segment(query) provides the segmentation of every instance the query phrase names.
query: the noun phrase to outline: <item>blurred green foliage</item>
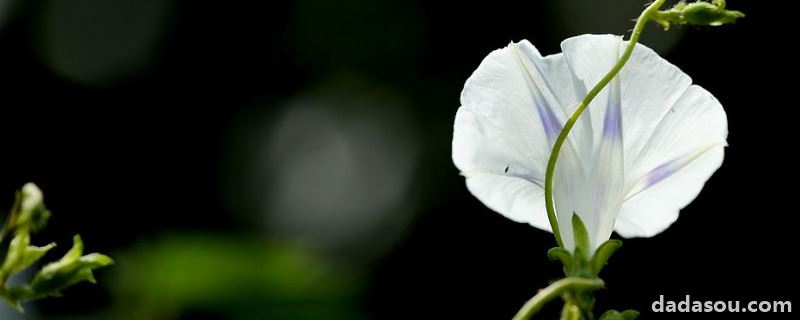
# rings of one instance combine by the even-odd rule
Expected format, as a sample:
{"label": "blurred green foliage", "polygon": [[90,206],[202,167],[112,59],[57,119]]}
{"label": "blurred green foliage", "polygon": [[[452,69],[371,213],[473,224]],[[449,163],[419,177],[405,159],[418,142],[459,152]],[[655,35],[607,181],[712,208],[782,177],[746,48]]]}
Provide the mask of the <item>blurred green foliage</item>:
{"label": "blurred green foliage", "polygon": [[365,319],[357,303],[362,286],[355,275],[334,266],[300,246],[267,242],[262,239],[201,234],[168,235],[167,237],[141,244],[131,249],[127,255],[121,257],[112,286],[118,302],[114,312],[114,319],[173,319],[188,318],[193,314],[214,315],[228,319]]}

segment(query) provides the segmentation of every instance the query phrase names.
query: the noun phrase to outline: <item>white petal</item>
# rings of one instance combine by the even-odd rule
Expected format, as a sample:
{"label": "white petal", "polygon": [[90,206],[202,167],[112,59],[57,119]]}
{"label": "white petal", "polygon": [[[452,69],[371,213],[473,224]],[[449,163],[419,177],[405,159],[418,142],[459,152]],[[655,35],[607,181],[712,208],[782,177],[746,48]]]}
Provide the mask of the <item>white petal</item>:
{"label": "white petal", "polygon": [[[586,91],[594,87],[605,74],[609,72],[618,59],[619,55],[620,36],[612,35],[581,35],[564,40],[561,44],[563,54],[576,81],[582,84]],[[581,117],[581,121],[590,122],[586,126],[593,137],[592,144],[585,146],[592,150],[600,143],[598,139],[602,134],[605,112],[608,105],[610,84],[596,96]],[[584,99],[585,94],[579,98]]]}
{"label": "white petal", "polygon": [[546,215],[544,203],[543,178],[539,177],[537,172],[529,169],[531,161],[517,139],[468,109],[462,107],[457,111],[453,144],[453,160],[466,178],[468,189],[489,208],[516,222],[526,222],[540,229],[551,231]]}
{"label": "white petal", "polygon": [[[625,236],[651,236],[665,229],[677,218],[678,211],[696,197],[704,183],[722,162],[722,150],[727,134],[726,116],[721,106],[708,92],[696,86],[691,86],[691,79],[680,70],[643,45],[638,43],[631,57],[618,76],[621,86],[621,109],[623,125],[624,168],[625,176],[625,201],[614,230]],[[614,64],[614,47],[617,37],[610,35],[584,35],[565,40],[562,44],[565,56],[577,77],[586,83],[588,88],[597,83]],[[607,100],[609,89],[602,91],[589,107],[596,145],[601,143],[598,137],[603,136],[602,127],[606,110],[602,102]],[[647,179],[664,181],[658,183],[672,186],[655,188]]]}
{"label": "white petal", "polygon": [[[587,204],[588,208],[593,208],[597,210],[593,216],[592,226],[595,232],[591,234],[590,242],[593,250],[609,239],[624,199],[625,181],[623,141],[624,141],[623,130],[624,119],[621,113],[621,87],[619,78],[614,78],[609,85],[608,100],[605,112],[602,134],[599,138],[600,143],[595,158],[595,166],[588,184],[593,187],[589,195],[595,197],[594,202]],[[621,41],[619,41],[620,48],[621,52]]]}
{"label": "white petal", "polygon": [[710,93],[698,86],[692,85],[660,121],[657,128],[642,150],[635,166],[637,172],[643,172],[636,177],[630,188],[615,229],[621,235],[627,237],[649,237],[662,231],[677,219],[678,211],[687,205],[698,195],[704,184],[722,163],[727,132],[727,118],[721,105]]}
{"label": "white petal", "polygon": [[[691,83],[691,78],[676,67],[656,54],[652,49],[638,43],[630,59],[619,73],[622,116],[624,120],[623,132],[626,162],[625,168],[631,177],[637,177],[644,173],[642,168],[636,165],[641,157],[643,150],[650,148],[648,142],[663,118],[675,103],[685,92]],[[565,40],[562,44],[562,49],[574,73],[590,89],[613,67],[617,60],[616,50],[619,36],[613,35],[582,35]],[[593,124],[594,137],[602,136],[606,96],[609,90],[604,89],[587,110]],[[629,185],[635,181],[628,181]]]}
{"label": "white petal", "polygon": [[453,161],[463,174],[468,177],[477,173],[486,173],[521,178],[541,188],[544,182],[543,174],[530,165],[534,162],[528,150],[529,146],[515,136],[499,127],[492,122],[466,108],[462,107],[457,112],[456,116],[453,143]]}
{"label": "white petal", "polygon": [[[609,238],[624,196],[623,119],[621,115],[621,80],[617,77],[596,97],[581,118],[585,120],[577,124],[576,128],[584,126],[593,137],[587,140],[579,140],[581,153],[578,157],[585,165],[586,170],[582,175],[575,172],[559,158],[555,186],[567,184],[571,190],[556,188],[556,200],[560,226],[566,247],[572,249],[571,215],[576,212],[581,218],[589,231],[591,250],[595,249]],[[594,86],[604,74],[608,72],[621,54],[623,48],[621,38],[614,36],[583,36],[566,40],[562,44],[565,56],[576,78],[587,87]]]}
{"label": "white petal", "polygon": [[[574,248],[573,230],[571,221],[573,213],[578,213],[583,221],[587,221],[587,215],[594,214],[594,209],[587,209],[586,203],[591,201],[586,199],[587,191],[591,190],[588,176],[589,172],[585,170],[584,165],[576,150],[565,144],[559,156],[554,173],[553,194],[559,228],[561,232],[561,237],[563,244],[571,252]],[[587,230],[592,230],[592,226],[587,226]],[[580,126],[586,123],[577,123],[576,126]]]}
{"label": "white petal", "polygon": [[724,146],[717,146],[710,149],[681,169],[659,183],[628,199],[623,205],[614,230],[622,236],[627,238],[634,237],[650,237],[663,231],[677,220],[680,209],[684,207],[696,197],[711,174],[721,165],[724,155]]}
{"label": "white petal", "polygon": [[470,191],[490,208],[516,221],[527,222],[539,228],[550,230],[545,211],[542,187],[544,180],[544,173],[552,142],[559,131],[565,119],[563,103],[574,104],[577,99],[568,67],[560,54],[543,58],[531,44],[524,41],[490,53],[467,81],[461,96],[462,107],[458,110],[454,127],[453,150],[453,161],[466,178]]}
{"label": "white petal", "polygon": [[[655,161],[660,163],[671,159],[681,153],[672,153],[673,157],[663,159],[662,155],[652,154],[651,150],[660,148],[657,142],[652,140],[653,136],[662,129],[663,120],[675,111],[676,103],[686,95],[692,81],[690,77],[646,46],[638,44],[629,61],[619,73],[623,84],[622,93],[623,118],[626,124],[624,130],[625,139],[626,169],[628,173],[628,185],[635,183],[637,178],[654,168],[652,163],[643,162],[643,158],[655,156]],[[701,146],[695,145],[682,150],[688,150]],[[680,103],[694,103],[684,101]]]}
{"label": "white petal", "polygon": [[489,208],[502,214],[513,221],[527,223],[542,230],[551,231],[545,208],[544,192],[542,188],[524,179],[510,176],[488,173],[474,172],[466,176],[467,186],[471,193],[480,199]]}

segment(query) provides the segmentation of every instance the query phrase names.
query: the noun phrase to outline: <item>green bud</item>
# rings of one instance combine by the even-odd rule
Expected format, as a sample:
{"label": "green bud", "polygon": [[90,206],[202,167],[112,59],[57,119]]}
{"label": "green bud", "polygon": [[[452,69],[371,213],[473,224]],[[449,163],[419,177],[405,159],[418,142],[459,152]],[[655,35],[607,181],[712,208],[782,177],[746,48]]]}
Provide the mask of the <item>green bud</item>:
{"label": "green bud", "polygon": [[22,194],[21,211],[31,211],[38,207],[43,205],[43,195],[40,189],[33,183],[26,183],[21,190]]}
{"label": "green bud", "polygon": [[725,0],[715,0],[710,3],[701,1],[687,3],[682,1],[678,3],[672,8],[668,10],[656,11],[651,18],[662,26],[666,30],[673,24],[683,25],[686,24],[702,26],[719,26],[725,24],[734,23],[736,20],[745,16],[742,12],[734,10],[725,10],[726,5]]}
{"label": "green bud", "polygon": [[696,25],[702,25],[717,26],[728,23],[733,23],[739,18],[745,17],[743,13],[739,11],[724,10],[724,1],[722,1],[722,6],[703,2],[696,2],[689,5],[683,10],[686,23]]}
{"label": "green bud", "polygon": [[44,227],[51,214],[44,205],[42,191],[33,183],[26,183],[21,190],[20,198],[19,215],[14,222],[13,228],[27,229],[33,231],[37,231]]}

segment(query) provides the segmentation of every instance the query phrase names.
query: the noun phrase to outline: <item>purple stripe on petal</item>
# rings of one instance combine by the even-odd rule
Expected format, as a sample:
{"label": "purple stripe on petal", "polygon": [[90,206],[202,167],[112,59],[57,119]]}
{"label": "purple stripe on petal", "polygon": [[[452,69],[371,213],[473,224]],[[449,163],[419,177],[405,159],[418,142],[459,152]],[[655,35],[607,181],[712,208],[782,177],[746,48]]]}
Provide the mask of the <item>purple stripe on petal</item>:
{"label": "purple stripe on petal", "polygon": [[562,127],[557,120],[555,116],[550,109],[545,107],[541,104],[537,104],[537,110],[545,132],[549,139],[551,143],[555,141],[560,132]]}
{"label": "purple stripe on petal", "polygon": [[603,136],[611,138],[618,138],[622,136],[622,122],[619,105],[610,105],[607,109],[604,119]]}
{"label": "purple stripe on petal", "polygon": [[648,173],[645,179],[645,188],[648,188],[670,176],[675,172],[676,168],[676,162],[675,160],[669,161],[658,166],[654,169]]}

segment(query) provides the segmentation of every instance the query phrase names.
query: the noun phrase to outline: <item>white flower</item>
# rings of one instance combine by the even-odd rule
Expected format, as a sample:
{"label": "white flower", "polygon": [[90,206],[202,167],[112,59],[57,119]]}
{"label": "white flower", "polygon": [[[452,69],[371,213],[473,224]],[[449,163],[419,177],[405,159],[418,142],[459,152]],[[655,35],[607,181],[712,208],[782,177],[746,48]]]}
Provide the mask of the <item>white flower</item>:
{"label": "white flower", "polygon": [[[727,132],[727,119],[722,106],[709,92],[692,83],[690,77],[645,46],[637,44],[632,56],[620,73],[591,103],[570,134],[559,157],[554,177],[554,199],[561,235],[566,249],[574,250],[571,217],[574,211],[582,219],[589,233],[591,250],[608,240],[613,230],[624,237],[649,237],[661,232],[677,219],[679,211],[697,196],[704,184],[723,161]],[[538,228],[550,231],[545,207],[544,190],[545,170],[553,143],[566,120],[586,93],[610,70],[621,54],[626,44],[620,37],[611,35],[584,35],[564,40],[561,45],[563,53],[543,57],[528,41],[513,43],[488,55],[465,84],[454,126],[453,161],[465,177],[468,189],[488,207],[517,222],[526,222]]]}

